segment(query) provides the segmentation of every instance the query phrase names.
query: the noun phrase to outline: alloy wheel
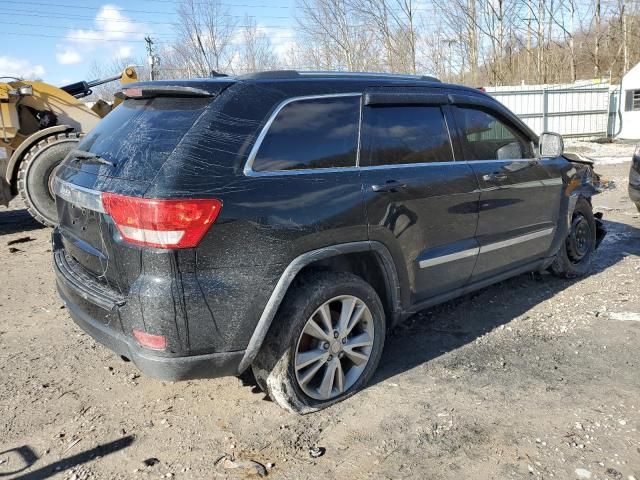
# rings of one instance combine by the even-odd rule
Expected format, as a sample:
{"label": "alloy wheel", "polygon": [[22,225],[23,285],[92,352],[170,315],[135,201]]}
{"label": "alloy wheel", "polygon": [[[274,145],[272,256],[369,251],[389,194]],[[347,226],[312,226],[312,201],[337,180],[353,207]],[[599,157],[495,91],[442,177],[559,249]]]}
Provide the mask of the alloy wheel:
{"label": "alloy wheel", "polygon": [[360,378],[369,362],[374,341],[374,324],[370,310],[361,299],[350,295],[343,295],[331,299],[322,304],[307,321],[301,333],[297,343],[294,360],[294,366],[297,383],[305,394],[316,400],[330,400],[343,394]]}

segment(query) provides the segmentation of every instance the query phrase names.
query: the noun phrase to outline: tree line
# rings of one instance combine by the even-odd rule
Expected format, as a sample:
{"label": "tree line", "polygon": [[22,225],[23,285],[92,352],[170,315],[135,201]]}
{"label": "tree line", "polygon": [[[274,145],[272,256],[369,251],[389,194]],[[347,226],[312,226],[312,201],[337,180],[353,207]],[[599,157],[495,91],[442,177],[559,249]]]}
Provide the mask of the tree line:
{"label": "tree line", "polygon": [[238,74],[275,69],[370,71],[435,75],[441,79],[475,86],[560,83],[603,77],[616,81],[640,60],[640,0],[395,0],[298,0],[294,12],[294,23],[286,43],[275,47],[273,30],[261,26],[258,18],[247,16],[239,20],[221,0],[185,0],[178,6],[175,24],[175,41],[158,46],[155,55],[157,63],[154,75],[158,78],[183,78],[208,76],[212,72]]}

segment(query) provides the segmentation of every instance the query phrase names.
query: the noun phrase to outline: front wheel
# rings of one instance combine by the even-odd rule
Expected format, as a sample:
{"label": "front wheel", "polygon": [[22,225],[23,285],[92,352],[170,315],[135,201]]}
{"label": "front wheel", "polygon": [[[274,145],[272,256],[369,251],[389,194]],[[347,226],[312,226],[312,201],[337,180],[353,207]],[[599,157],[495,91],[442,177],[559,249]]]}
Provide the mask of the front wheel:
{"label": "front wheel", "polygon": [[18,190],[30,213],[34,219],[47,226],[55,226],[58,221],[54,196],[51,190],[51,180],[56,168],[71,150],[75,148],[80,139],[79,133],[69,132],[50,136],[43,139],[29,149],[22,160],[18,174]]}
{"label": "front wheel", "polygon": [[286,296],[252,369],[259,385],[263,385],[272,400],[285,409],[295,413],[307,413],[319,410],[345,399],[364,387],[373,375],[381,357],[385,336],[385,315],[380,299],[373,288],[358,276],[344,272],[318,272],[302,277]]}
{"label": "front wheel", "polygon": [[577,202],[573,213],[569,233],[563,245],[560,249],[551,267],[552,272],[557,275],[566,278],[573,278],[585,275],[588,273],[592,265],[596,246],[596,232],[597,228],[591,205],[585,198],[580,197]]}

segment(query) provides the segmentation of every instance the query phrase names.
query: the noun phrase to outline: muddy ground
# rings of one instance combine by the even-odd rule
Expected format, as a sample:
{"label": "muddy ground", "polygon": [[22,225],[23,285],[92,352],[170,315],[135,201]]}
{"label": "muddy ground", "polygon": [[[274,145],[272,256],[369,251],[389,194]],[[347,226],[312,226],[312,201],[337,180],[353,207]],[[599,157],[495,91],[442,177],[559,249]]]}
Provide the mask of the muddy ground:
{"label": "muddy ground", "polygon": [[[225,453],[269,465],[271,478],[304,479],[308,478],[537,479],[640,479],[640,228],[640,217],[625,194],[628,163],[603,165],[597,170],[614,180],[618,187],[594,198],[596,210],[604,213],[609,234],[599,251],[592,276],[569,282],[549,276],[523,275],[419,314],[391,334],[378,374],[367,389],[343,403],[314,415],[294,416],[279,409],[247,379],[229,378],[168,384],[139,376],[132,363],[125,363],[79,330],[72,322],[55,293],[49,243],[50,231],[33,223],[17,201],[10,210],[0,208],[0,308],[0,478],[116,479],[145,478],[204,479],[244,477],[249,472],[226,469],[215,461]],[[311,459],[308,448],[316,446],[327,449],[322,457]],[[8,245],[26,237],[30,241]]]}

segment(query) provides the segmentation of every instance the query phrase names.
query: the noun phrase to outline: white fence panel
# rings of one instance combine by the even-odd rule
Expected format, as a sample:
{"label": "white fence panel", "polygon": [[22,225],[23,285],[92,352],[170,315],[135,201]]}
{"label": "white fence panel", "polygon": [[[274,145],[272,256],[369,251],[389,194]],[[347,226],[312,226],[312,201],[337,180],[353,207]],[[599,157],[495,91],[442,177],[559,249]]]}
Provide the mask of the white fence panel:
{"label": "white fence panel", "polygon": [[564,85],[534,85],[491,87],[487,87],[487,93],[495,98],[515,113],[533,130],[538,134],[547,131],[553,131],[568,137],[607,135],[610,130],[610,86],[608,82],[598,82],[590,81]]}

